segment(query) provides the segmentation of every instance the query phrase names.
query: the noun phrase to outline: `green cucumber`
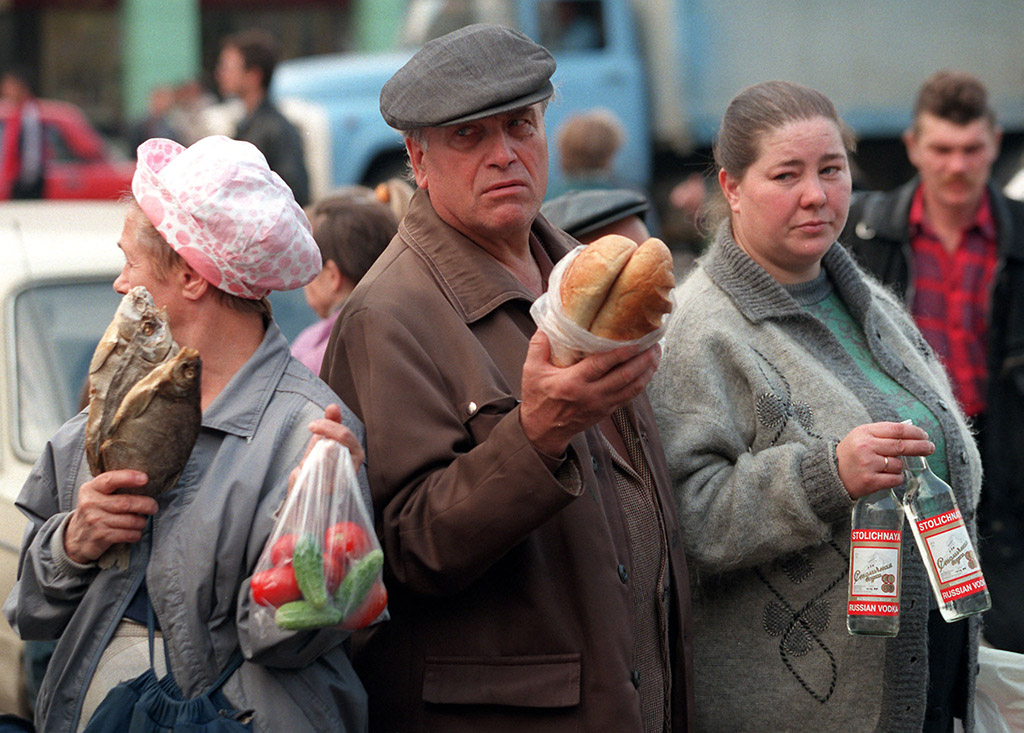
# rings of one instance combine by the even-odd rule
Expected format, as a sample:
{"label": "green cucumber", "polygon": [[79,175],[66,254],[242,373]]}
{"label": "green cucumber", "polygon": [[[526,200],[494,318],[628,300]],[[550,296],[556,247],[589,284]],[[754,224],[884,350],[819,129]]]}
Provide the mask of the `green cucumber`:
{"label": "green cucumber", "polygon": [[381,571],[383,566],[383,552],[379,549],[374,549],[352,565],[348,573],[340,585],[335,595],[336,604],[342,613],[344,619],[360,607]]}
{"label": "green cucumber", "polygon": [[338,625],[343,617],[341,610],[332,605],[319,608],[307,601],[294,601],[283,604],[275,612],[275,623],[279,628],[287,630],[297,630]]}
{"label": "green cucumber", "polygon": [[323,556],[320,542],[316,535],[310,534],[305,534],[297,541],[293,555],[292,562],[298,586],[303,595],[304,599],[318,609],[323,609],[327,603],[327,593],[323,563]]}

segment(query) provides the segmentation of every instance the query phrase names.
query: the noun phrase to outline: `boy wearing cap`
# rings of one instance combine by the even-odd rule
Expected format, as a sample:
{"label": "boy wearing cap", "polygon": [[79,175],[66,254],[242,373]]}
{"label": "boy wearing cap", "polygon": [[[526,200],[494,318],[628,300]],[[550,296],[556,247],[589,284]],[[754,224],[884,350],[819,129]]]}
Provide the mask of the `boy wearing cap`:
{"label": "boy wearing cap", "polygon": [[[289,355],[288,344],[271,317],[265,297],[270,290],[298,288],[313,279],[321,265],[307,219],[286,186],[252,144],[211,136],[186,149],[170,140],[152,139],[139,147],[132,202],[119,242],[126,264],[113,285],[120,294],[142,284],[166,312],[172,335],[180,346],[198,349],[202,359],[202,428],[179,482],[157,500],[131,492],[148,480],[140,471],[120,470],[90,476],[83,458],[85,411],[66,423],[49,443],[16,502],[29,519],[17,581],[3,609],[13,628],[25,639],[59,639],[37,698],[36,724],[39,731],[80,731],[107,693],[121,680],[133,679],[149,668],[147,617],[151,605],[160,632],[152,659],[158,677],[165,673],[165,650],[174,680],[188,699],[206,691],[240,650],[246,660],[221,688],[229,704],[260,731],[358,730],[366,725],[365,694],[342,645],[347,634],[334,630],[295,634],[252,624],[248,582],[287,489],[289,473],[302,459],[310,433],[342,441],[361,464],[362,425],[328,388]],[[101,569],[95,561],[110,545],[131,543],[130,567]]]}
{"label": "boy wearing cap", "polygon": [[651,237],[644,218],[650,207],[647,197],[641,193],[628,189],[589,189],[568,192],[547,201],[541,206],[541,212],[549,221],[585,245],[607,234],[617,234],[628,237],[639,244]]}
{"label": "boy wearing cap", "polygon": [[385,556],[392,620],[353,639],[354,662],[370,696],[371,730],[551,730],[682,731],[692,719],[687,574],[660,441],[643,390],[657,366],[660,350],[625,347],[562,369],[550,364],[548,342],[529,317],[530,304],[542,293],[553,264],[576,243],[537,214],[546,189],[548,160],[543,114],[555,66],[549,52],[514,30],[477,24],[427,43],[382,89],[381,110],[386,122],[403,132],[418,189],[395,238],[343,305],[320,373],[367,424],[370,486]]}

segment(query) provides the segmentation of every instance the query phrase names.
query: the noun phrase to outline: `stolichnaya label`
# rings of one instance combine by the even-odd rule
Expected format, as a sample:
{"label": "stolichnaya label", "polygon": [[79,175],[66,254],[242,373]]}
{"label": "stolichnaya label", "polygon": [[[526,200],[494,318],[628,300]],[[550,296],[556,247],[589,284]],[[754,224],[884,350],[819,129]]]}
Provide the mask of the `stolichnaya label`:
{"label": "stolichnaya label", "polygon": [[942,601],[947,602],[985,590],[986,584],[981,572],[980,565],[959,509],[955,508],[942,514],[917,520],[916,527],[920,537],[924,540],[928,553],[926,561],[930,563],[938,580]]}
{"label": "stolichnaya label", "polygon": [[854,529],[851,533],[851,556],[848,615],[899,616],[900,578],[900,550],[902,534],[900,530],[866,529]]}

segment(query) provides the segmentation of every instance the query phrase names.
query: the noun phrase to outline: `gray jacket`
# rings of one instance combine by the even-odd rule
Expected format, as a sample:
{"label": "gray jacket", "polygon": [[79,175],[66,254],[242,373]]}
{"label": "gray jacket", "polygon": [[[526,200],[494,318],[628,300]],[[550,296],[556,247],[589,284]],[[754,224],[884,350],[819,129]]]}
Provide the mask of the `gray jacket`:
{"label": "gray jacket", "polygon": [[[649,390],[668,459],[693,586],[696,706],[699,730],[806,730],[921,730],[928,682],[927,622],[934,601],[909,529],[904,532],[900,635],[889,640],[851,636],[845,628],[851,500],[839,479],[833,448],[853,427],[870,422],[901,419],[828,329],[734,243],[726,226],[700,265],[676,291],[676,313],[668,328],[662,361]],[[836,291],[861,327],[877,364],[934,412],[945,436],[951,483],[971,532],[980,481],[980,458],[941,367],[897,299],[861,273],[841,246],[833,245],[822,261]],[[968,719],[972,709],[978,622],[970,619]]]}
{"label": "gray jacket", "polygon": [[[160,499],[160,509],[141,541],[133,546],[128,571],[75,564],[64,553],[61,524],[75,506],[77,490],[90,476],[83,459],[86,412],[74,417],[51,439],[16,501],[29,519],[16,584],[3,609],[13,628],[25,639],[60,639],[38,695],[36,721],[40,731],[74,731],[88,684],[102,654],[144,576],[168,648],[174,679],[188,697],[210,686],[239,646],[247,659],[222,689],[237,710],[254,709],[257,731],[363,730],[366,726],[366,697],[342,644],[348,633],[337,631],[286,633],[252,623],[248,580],[274,524],[274,513],[284,498],[289,472],[301,459],[309,437],[308,422],[322,415],[325,405],[340,401],[321,381],[290,356],[285,338],[273,322],[259,348],[204,413],[201,433],[179,482]],[[343,421],[363,440],[362,423],[343,406]],[[365,493],[365,471],[359,476]]]}

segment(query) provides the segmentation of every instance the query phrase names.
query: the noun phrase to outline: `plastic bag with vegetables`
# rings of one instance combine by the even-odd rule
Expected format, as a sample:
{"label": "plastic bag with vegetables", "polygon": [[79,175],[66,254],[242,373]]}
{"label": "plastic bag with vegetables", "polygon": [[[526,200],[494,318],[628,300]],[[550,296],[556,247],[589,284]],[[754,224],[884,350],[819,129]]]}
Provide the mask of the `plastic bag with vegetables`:
{"label": "plastic bag with vegetables", "polygon": [[362,628],[387,618],[387,592],[382,581],[383,554],[373,529],[348,449],[338,442],[324,439],[316,442],[308,455],[284,504],[250,581],[254,620],[258,625],[271,619],[280,629],[293,630],[335,626],[350,630]]}

